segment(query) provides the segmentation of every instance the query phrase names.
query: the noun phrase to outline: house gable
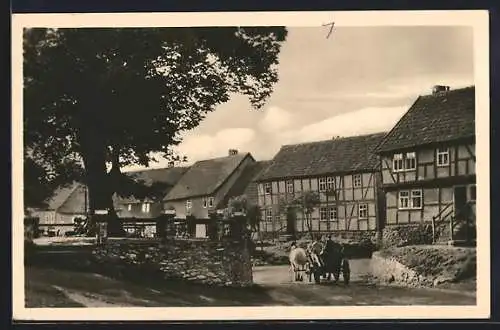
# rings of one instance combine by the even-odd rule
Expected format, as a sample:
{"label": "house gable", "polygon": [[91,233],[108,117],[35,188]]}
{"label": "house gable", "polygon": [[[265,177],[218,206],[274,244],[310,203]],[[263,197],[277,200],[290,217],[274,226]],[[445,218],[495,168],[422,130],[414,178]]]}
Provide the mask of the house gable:
{"label": "house gable", "polygon": [[432,145],[456,141],[473,141],[475,136],[475,86],[435,94],[420,96],[381,142],[376,151],[380,154],[394,153],[399,150],[404,151],[412,149],[419,146]]}

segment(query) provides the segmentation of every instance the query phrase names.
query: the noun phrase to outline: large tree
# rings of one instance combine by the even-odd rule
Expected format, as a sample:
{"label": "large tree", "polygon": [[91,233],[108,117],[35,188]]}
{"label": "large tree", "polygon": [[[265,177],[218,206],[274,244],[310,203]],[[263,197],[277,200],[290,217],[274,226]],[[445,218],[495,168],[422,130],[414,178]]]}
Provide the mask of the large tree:
{"label": "large tree", "polygon": [[[207,28],[89,28],[55,29],[40,28],[26,29],[24,35],[24,123],[26,158],[31,158],[47,172],[56,173],[61,169],[78,168],[78,160],[85,170],[85,181],[89,189],[89,206],[91,216],[96,209],[107,209],[113,211],[112,196],[122,185],[121,167],[134,164],[148,166],[155,154],[171,159],[178,157],[171,149],[181,142],[180,134],[197,126],[207,113],[212,111],[220,104],[228,101],[233,93],[246,94],[255,110],[261,108],[278,80],[277,69],[279,50],[288,33],[284,27],[211,27]],[[106,164],[112,164],[109,172]]]}

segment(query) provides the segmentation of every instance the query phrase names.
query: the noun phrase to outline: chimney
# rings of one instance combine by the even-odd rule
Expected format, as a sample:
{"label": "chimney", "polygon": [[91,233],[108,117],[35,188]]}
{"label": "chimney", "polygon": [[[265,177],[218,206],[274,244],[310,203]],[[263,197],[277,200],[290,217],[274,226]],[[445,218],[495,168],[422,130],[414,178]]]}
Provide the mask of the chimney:
{"label": "chimney", "polygon": [[229,156],[233,156],[238,154],[238,150],[234,149],[229,149],[229,153],[228,151]]}
{"label": "chimney", "polygon": [[432,95],[440,95],[445,93],[449,91],[450,89],[450,87],[448,86],[438,85],[434,85],[432,89]]}
{"label": "chimney", "polygon": [[175,162],[173,161],[169,161],[168,164],[168,168],[173,168],[175,166]]}

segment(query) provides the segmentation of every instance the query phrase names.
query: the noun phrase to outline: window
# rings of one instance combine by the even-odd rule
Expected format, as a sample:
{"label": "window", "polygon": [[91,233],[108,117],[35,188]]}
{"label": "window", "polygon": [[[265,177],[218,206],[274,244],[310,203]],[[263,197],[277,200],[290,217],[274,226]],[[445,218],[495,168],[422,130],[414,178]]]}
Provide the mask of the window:
{"label": "window", "polygon": [[325,221],[328,220],[328,208],[324,207],[321,207],[320,210],[320,219],[321,221]]}
{"label": "window", "polygon": [[472,185],[469,187],[470,197],[470,201],[476,201],[476,185]]}
{"label": "window", "polygon": [[324,192],[322,191],[326,191],[326,178],[320,178],[319,181],[319,191]]}
{"label": "window", "polygon": [[449,164],[449,149],[447,148],[438,148],[437,151],[437,165],[440,166],[448,166]]}
{"label": "window", "polygon": [[207,208],[207,199],[208,198],[204,197],[203,196],[202,201],[203,208]]}
{"label": "window", "polygon": [[358,218],[360,219],[364,219],[368,218],[368,205],[366,204],[359,204],[358,207]]}
{"label": "window", "polygon": [[360,174],[357,174],[353,176],[353,186],[356,187],[361,187],[362,182],[362,178]]}
{"label": "window", "polygon": [[132,210],[132,204],[128,204],[127,206],[127,210],[130,211]]}
{"label": "window", "polygon": [[393,159],[393,172],[397,172],[405,170],[404,169],[403,156],[404,155],[400,153],[398,154],[394,154]]}
{"label": "window", "polygon": [[411,193],[411,208],[416,208],[420,209],[422,206],[422,190],[412,190]]}
{"label": "window", "polygon": [[415,170],[416,168],[416,153],[414,152],[408,152],[407,154],[406,152],[405,166],[405,170]]}
{"label": "window", "polygon": [[422,190],[418,189],[417,190],[405,191],[400,191],[399,194],[399,209],[421,209],[422,207],[422,201],[423,199]]}
{"label": "window", "polygon": [[326,181],[327,183],[327,190],[330,191],[334,190],[335,186],[334,179],[333,177],[327,177]]}
{"label": "window", "polygon": [[393,159],[393,172],[411,171],[416,169],[416,152],[408,152],[404,154],[402,153],[394,154]]}
{"label": "window", "polygon": [[409,208],[409,192],[407,191],[400,191],[399,194],[399,209],[405,209]]}
{"label": "window", "polygon": [[293,180],[292,182],[291,180],[286,182],[286,188],[288,193],[293,193],[294,191],[294,185]]}
{"label": "window", "polygon": [[143,203],[142,206],[142,211],[143,213],[147,213],[150,212],[150,204],[148,203]]}
{"label": "window", "polygon": [[329,216],[331,221],[336,221],[337,219],[337,208],[335,207],[331,207],[330,210]]}
{"label": "window", "polygon": [[208,207],[213,207],[214,205],[214,197],[209,197],[208,200]]}
{"label": "window", "polygon": [[265,183],[264,188],[266,196],[267,195],[272,193],[272,190],[271,183]]}
{"label": "window", "polygon": [[188,209],[188,210],[192,208],[192,204],[191,200],[187,200],[186,203],[186,209]]}
{"label": "window", "polygon": [[266,209],[265,212],[265,220],[268,222],[272,222],[272,209]]}

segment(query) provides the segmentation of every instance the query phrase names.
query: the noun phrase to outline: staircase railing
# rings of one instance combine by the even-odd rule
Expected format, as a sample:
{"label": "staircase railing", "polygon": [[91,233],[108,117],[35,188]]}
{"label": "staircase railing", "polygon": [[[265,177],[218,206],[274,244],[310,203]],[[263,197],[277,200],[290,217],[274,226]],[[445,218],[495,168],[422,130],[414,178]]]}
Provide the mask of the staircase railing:
{"label": "staircase railing", "polygon": [[[446,207],[441,210],[437,215],[432,217],[432,225],[433,245],[436,241],[436,226],[443,221],[449,218],[449,222],[450,240],[453,240],[453,238],[455,223],[456,218],[455,213],[460,213],[467,207],[472,203],[468,200],[466,203],[456,210],[452,206],[451,210],[450,208],[454,203],[447,204]],[[449,211],[444,215],[442,214],[446,212],[444,211]]]}
{"label": "staircase railing", "polygon": [[284,232],[287,226],[285,225],[281,225],[278,229],[274,231],[275,235],[276,240],[278,238],[279,238],[280,233]]}
{"label": "staircase railing", "polygon": [[[432,217],[432,240],[433,244],[435,243],[436,239],[436,225],[441,222],[453,212],[453,203],[448,203],[439,213]],[[447,211],[449,211],[444,217],[443,214]],[[451,206],[452,210],[449,210]]]}

